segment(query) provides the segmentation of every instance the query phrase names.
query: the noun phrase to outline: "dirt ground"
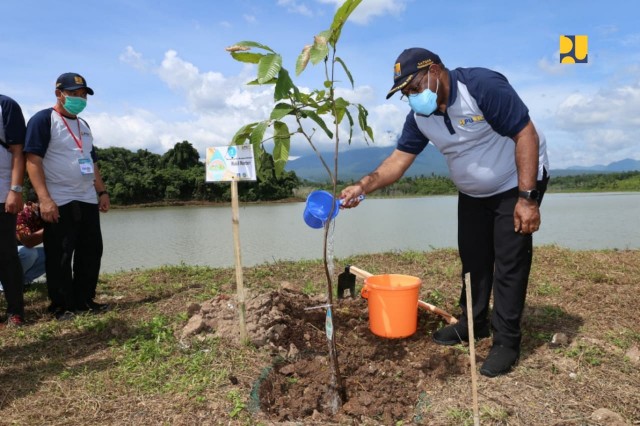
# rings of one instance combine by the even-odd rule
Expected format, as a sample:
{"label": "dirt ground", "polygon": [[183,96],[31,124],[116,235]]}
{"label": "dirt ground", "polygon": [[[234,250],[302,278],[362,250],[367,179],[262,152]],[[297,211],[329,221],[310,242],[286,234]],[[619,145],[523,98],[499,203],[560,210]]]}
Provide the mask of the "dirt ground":
{"label": "dirt ground", "polygon": [[[273,361],[254,382],[251,389],[250,409],[258,419],[276,424],[470,424],[472,412],[470,364],[468,346],[443,347],[432,342],[430,335],[445,324],[440,317],[419,309],[417,332],[408,338],[390,339],[377,336],[369,329],[367,300],[359,297],[337,300],[333,315],[340,369],[346,391],[346,401],[336,415],[331,414],[328,388],[331,378],[325,329],[325,309],[321,307],[326,299],[309,297],[285,284],[283,289],[249,298],[247,302],[247,327],[251,342],[272,352]],[[638,364],[632,365],[619,348],[600,340],[577,335],[583,321],[580,317],[553,310],[549,307],[534,304],[527,308],[525,328],[533,328],[542,339],[525,339],[519,366],[509,375],[492,379],[479,376],[480,412],[484,424],[580,424],[607,425],[640,424],[640,408]],[[223,296],[190,309],[195,313],[190,324],[198,323],[195,330],[229,336],[237,329],[237,305],[233,298]],[[476,344],[477,366],[481,365],[491,346],[491,339],[483,339]],[[606,362],[618,362],[615,376],[609,371],[603,374],[596,367],[608,356],[613,357]],[[190,333],[188,325],[184,336]]]}

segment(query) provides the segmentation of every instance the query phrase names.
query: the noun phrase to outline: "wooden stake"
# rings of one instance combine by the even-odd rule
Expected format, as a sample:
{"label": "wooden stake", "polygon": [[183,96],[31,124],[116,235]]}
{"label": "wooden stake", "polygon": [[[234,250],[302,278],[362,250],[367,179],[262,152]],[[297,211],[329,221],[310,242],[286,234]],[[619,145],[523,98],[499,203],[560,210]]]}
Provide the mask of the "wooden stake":
{"label": "wooden stake", "polygon": [[242,343],[247,343],[246,318],[245,293],[244,288],[241,256],[239,232],[239,212],[238,193],[237,180],[234,178],[231,182],[232,223],[236,272],[237,295],[239,311],[240,333],[240,339]]}
{"label": "wooden stake", "polygon": [[474,423],[475,426],[480,426],[479,417],[477,386],[476,359],[475,352],[475,341],[473,320],[471,283],[470,280],[470,273],[466,273],[464,279],[465,283],[468,326],[470,361],[472,384],[473,411]]}

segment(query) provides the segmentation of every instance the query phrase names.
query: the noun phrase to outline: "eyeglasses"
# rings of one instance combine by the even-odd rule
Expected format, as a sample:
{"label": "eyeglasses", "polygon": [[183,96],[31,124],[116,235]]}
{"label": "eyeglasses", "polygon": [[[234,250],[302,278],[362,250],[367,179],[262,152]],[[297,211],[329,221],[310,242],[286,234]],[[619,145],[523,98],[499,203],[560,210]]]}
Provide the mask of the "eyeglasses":
{"label": "eyeglasses", "polygon": [[[410,95],[417,94],[421,92],[421,83],[427,73],[428,75],[429,70],[427,67],[427,72],[423,73],[420,77],[414,80],[411,85],[408,86],[401,90],[401,95],[400,100],[404,102],[408,102],[408,98]],[[418,83],[413,83],[416,82]]]}

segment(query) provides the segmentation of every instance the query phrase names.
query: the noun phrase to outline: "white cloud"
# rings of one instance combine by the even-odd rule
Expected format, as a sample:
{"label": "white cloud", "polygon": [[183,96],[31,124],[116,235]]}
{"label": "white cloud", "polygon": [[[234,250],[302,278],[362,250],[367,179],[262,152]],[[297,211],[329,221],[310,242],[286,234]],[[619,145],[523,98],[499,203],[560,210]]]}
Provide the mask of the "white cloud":
{"label": "white cloud", "polygon": [[278,5],[286,7],[288,12],[300,14],[304,16],[312,16],[313,14],[311,10],[303,3],[299,1],[295,0],[278,0]]}
{"label": "white cloud", "polygon": [[253,15],[244,14],[243,17],[244,20],[249,23],[255,23],[257,20],[255,16]]}
{"label": "white cloud", "polygon": [[135,51],[135,49],[131,46],[127,46],[124,51],[120,54],[119,59],[122,62],[127,64],[140,71],[145,71],[149,66],[148,62],[144,60],[141,53]]}
{"label": "white cloud", "polygon": [[[640,159],[640,147],[637,130],[640,125],[640,82],[610,87],[603,87],[592,93],[572,93],[559,103],[554,120],[555,128],[566,133],[571,138],[575,148],[571,153],[570,158],[580,164],[588,165],[597,164],[606,164],[626,158]],[[565,149],[564,153],[568,156],[569,152]],[[563,161],[565,166],[570,165]]]}
{"label": "white cloud", "polygon": [[[398,16],[403,13],[406,8],[407,0],[365,0],[355,10],[350,17],[349,20],[358,24],[365,25],[369,23],[373,18],[387,15]],[[342,0],[316,0],[321,3],[328,4],[334,4],[337,8],[345,2]]]}

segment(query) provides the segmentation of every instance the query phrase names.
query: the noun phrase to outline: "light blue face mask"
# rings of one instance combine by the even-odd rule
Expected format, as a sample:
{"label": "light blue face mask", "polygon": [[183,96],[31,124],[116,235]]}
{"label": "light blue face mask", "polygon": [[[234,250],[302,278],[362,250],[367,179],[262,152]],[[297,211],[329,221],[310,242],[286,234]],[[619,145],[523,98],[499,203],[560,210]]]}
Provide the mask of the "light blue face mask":
{"label": "light blue face mask", "polygon": [[[437,106],[437,93],[439,86],[439,80],[437,80],[436,92],[431,91],[428,87],[420,93],[408,95],[408,100],[411,107],[414,112],[428,116],[432,114],[436,110]],[[430,72],[428,75],[428,85],[429,87]]]}
{"label": "light blue face mask", "polygon": [[65,94],[65,101],[63,106],[66,111],[73,115],[76,115],[80,113],[85,109],[87,102],[85,98],[80,97],[66,96]]}

